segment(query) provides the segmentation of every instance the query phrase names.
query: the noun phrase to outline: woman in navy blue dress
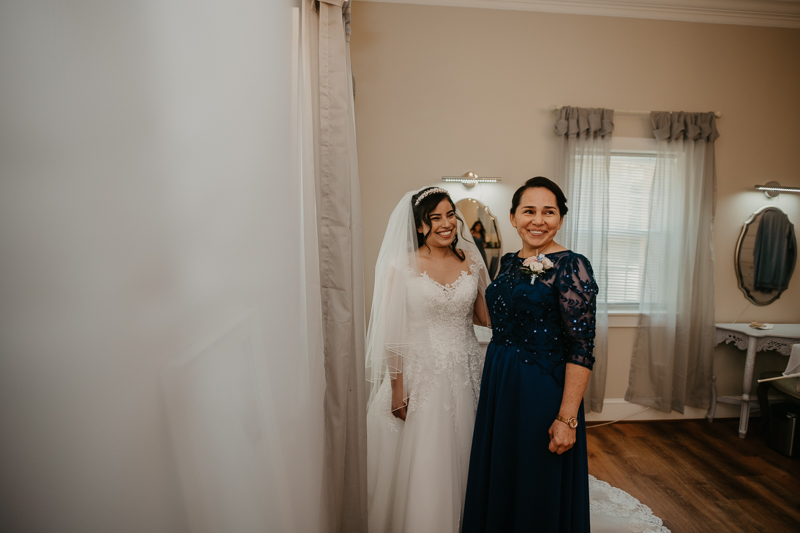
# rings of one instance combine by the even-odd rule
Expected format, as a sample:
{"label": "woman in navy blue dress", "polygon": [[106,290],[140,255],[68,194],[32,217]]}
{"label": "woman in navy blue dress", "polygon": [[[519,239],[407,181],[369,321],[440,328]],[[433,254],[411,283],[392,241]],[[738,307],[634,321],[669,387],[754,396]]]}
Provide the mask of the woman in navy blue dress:
{"label": "woman in navy blue dress", "polygon": [[596,285],[588,259],[555,243],[554,238],[567,212],[566,199],[560,188],[547,178],[535,177],[515,192],[512,202],[511,222],[523,240],[522,251],[504,255],[496,280],[485,290],[494,335],[487,351],[473,436],[462,532],[589,532],[589,480],[583,404],[582,399],[594,359]]}

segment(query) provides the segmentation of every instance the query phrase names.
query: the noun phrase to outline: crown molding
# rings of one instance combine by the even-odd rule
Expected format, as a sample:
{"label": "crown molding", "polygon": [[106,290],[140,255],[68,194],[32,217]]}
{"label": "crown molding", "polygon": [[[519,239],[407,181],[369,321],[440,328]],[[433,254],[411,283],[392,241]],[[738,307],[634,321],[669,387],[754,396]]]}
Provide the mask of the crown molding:
{"label": "crown molding", "polygon": [[357,0],[370,2],[453,7],[457,7],[588,15],[709,23],[790,28],[800,28],[800,0]]}

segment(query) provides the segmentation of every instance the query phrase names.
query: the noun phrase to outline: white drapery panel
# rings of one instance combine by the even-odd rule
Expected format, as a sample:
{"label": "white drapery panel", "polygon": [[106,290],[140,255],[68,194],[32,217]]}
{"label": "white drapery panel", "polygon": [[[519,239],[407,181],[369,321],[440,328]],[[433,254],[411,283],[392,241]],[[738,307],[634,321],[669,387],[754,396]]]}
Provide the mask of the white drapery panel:
{"label": "white drapery panel", "polygon": [[561,239],[564,246],[587,257],[591,263],[599,290],[597,297],[596,332],[594,355],[596,359],[584,397],[586,401],[585,408],[591,411],[602,412],[604,399],[607,367],[608,321],[608,239],[609,216],[610,146],[613,129],[613,110],[562,107],[554,129],[560,140],[559,164],[556,178],[567,196],[569,209],[560,232]]}
{"label": "white drapery panel", "polygon": [[651,206],[638,331],[633,352],[626,400],[667,412],[674,410],[683,413],[686,405],[701,408],[708,407],[710,379],[712,375],[715,301],[714,286],[713,222],[715,205],[715,173],[714,142],[718,135],[713,113],[652,112],[653,132],[658,142],[656,167],[651,196]]}
{"label": "white drapery panel", "polygon": [[[367,530],[366,497],[366,409],[364,363],[365,322],[360,201],[349,41],[350,4],[343,0],[303,0],[301,43],[303,71],[302,82],[302,170],[305,195],[306,235],[311,241],[317,237],[318,257],[308,254],[306,265],[310,291],[307,299],[309,315],[313,321],[315,287],[318,282],[325,370],[325,431],[323,483],[323,522],[331,532],[358,532]],[[318,258],[318,271],[313,267]]]}
{"label": "white drapery panel", "polygon": [[0,312],[0,405],[4,406],[0,457],[1,531],[119,532],[319,532],[324,382],[311,381],[323,375],[321,342],[312,351],[301,307],[305,283],[301,261],[300,182],[292,172],[289,101],[292,33],[292,0],[265,2],[176,1],[43,3],[13,0],[0,2],[0,108],[4,109],[0,132],[0,245],[3,267]]}

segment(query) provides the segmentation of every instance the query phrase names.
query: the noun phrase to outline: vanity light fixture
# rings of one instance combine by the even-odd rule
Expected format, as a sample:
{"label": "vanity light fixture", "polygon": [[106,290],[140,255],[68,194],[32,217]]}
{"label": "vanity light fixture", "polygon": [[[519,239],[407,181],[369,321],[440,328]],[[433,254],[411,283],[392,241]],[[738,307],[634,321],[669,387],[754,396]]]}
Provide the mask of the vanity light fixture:
{"label": "vanity light fixture", "polygon": [[442,177],[442,181],[447,182],[458,182],[463,184],[467,188],[472,188],[478,183],[493,183],[500,182],[502,178],[496,177],[480,177],[476,174],[472,172],[467,172],[458,177],[452,176],[446,176]]}
{"label": "vanity light fixture", "polygon": [[796,187],[787,187],[781,186],[778,182],[774,181],[770,181],[763,185],[755,185],[755,189],[758,190],[763,191],[768,198],[774,198],[778,196],[781,192],[787,192],[800,193],[800,188]]}

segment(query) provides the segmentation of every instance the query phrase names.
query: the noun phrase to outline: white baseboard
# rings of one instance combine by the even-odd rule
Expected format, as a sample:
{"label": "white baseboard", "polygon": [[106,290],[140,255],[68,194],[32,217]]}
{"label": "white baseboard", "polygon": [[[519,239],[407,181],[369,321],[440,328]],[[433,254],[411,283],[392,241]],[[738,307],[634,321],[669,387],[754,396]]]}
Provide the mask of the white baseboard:
{"label": "white baseboard", "polygon": [[[706,410],[686,406],[684,415],[675,411],[667,413],[628,402],[621,398],[607,398],[604,402],[603,412],[599,413],[593,412],[586,414],[586,422],[604,422],[620,420],[641,420],[701,419],[706,417]],[[738,418],[740,413],[740,407],[737,405],[717,403],[715,418]]]}

